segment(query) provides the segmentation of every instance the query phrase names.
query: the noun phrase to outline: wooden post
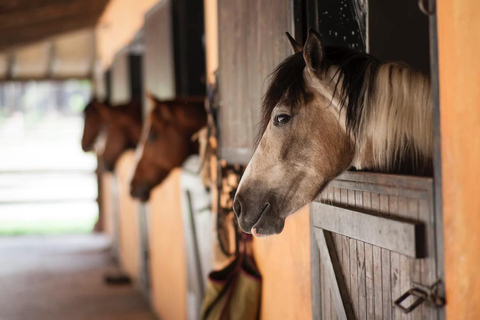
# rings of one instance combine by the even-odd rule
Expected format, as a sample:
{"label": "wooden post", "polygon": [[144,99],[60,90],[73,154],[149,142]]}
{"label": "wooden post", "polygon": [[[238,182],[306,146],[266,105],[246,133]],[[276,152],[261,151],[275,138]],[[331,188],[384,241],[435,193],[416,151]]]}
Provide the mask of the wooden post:
{"label": "wooden post", "polygon": [[440,91],[440,111],[441,131],[444,225],[447,319],[480,319],[480,277],[477,270],[480,263],[480,240],[477,233],[480,228],[480,199],[478,185],[480,173],[480,61],[477,56],[480,51],[480,2],[476,0],[437,0]]}

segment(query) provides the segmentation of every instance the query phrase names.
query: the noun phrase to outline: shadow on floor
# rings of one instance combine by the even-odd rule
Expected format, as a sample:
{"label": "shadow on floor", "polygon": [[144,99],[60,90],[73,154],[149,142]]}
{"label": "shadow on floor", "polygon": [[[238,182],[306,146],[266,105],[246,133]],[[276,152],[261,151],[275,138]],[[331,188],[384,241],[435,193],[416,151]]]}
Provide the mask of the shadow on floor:
{"label": "shadow on floor", "polygon": [[130,285],[122,286],[108,286],[104,284],[103,277],[106,273],[117,271],[111,258],[107,239],[101,235],[84,235],[46,236],[2,237],[0,243],[0,320],[151,320],[155,319],[144,296]]}

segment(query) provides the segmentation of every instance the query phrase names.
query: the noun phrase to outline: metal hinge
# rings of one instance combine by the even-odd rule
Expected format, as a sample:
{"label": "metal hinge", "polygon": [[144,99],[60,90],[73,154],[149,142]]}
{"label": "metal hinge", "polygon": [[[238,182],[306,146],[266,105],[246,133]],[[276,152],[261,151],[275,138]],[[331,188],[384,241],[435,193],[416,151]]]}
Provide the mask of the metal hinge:
{"label": "metal hinge", "polygon": [[[441,284],[441,280],[439,278],[435,283],[430,286],[425,286],[417,283],[413,283],[413,287],[406,292],[402,295],[396,300],[395,299],[394,305],[399,308],[405,313],[409,313],[412,311],[422,303],[425,302],[429,305],[438,308],[445,306],[445,298],[439,295],[438,292],[439,285]],[[402,306],[402,302],[411,296],[416,297],[416,300],[407,307]]]}

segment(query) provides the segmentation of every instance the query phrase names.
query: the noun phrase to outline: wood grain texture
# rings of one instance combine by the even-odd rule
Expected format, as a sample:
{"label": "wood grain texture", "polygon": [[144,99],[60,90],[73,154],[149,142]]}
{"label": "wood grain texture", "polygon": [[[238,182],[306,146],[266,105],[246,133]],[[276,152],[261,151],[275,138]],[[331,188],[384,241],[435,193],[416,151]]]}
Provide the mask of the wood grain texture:
{"label": "wood grain texture", "polygon": [[[331,224],[336,228],[346,228],[355,229],[358,222],[341,218],[341,211],[346,209],[362,215],[374,214],[375,218],[412,223],[423,223],[426,227],[426,235],[419,234],[424,240],[428,248],[425,258],[418,259],[356,239],[353,234],[332,236],[337,249],[340,244],[339,258],[340,268],[345,277],[356,318],[363,319],[439,319],[437,310],[425,305],[421,306],[410,314],[406,315],[392,305],[394,301],[412,286],[412,281],[430,285],[434,282],[436,256],[429,253],[435,246],[432,188],[432,179],[415,177],[409,182],[410,177],[382,175],[358,172],[345,174],[339,177],[341,184],[331,183],[319,197],[310,206],[314,225],[328,224],[328,210],[336,211],[337,215],[332,214],[333,220],[338,219],[337,223]],[[326,309],[332,302],[331,297],[322,295],[321,305]],[[380,228],[399,243],[398,236],[384,228]],[[366,224],[359,228],[373,232],[372,224]],[[322,312],[322,319],[331,319],[339,315],[327,316]],[[322,275],[323,286],[330,280]],[[365,190],[361,191],[361,186],[368,186]],[[327,290],[322,287],[322,294]]]}
{"label": "wood grain texture", "polygon": [[232,149],[244,149],[251,150],[257,132],[260,115],[261,99],[268,83],[268,76],[282,60],[291,54],[291,50],[285,38],[285,33],[293,28],[289,1],[225,0],[218,0],[219,30],[219,55],[220,119],[220,138],[222,158],[232,163],[247,163],[250,157],[250,153],[245,157],[237,157],[232,150],[224,154],[225,148]]}
{"label": "wood grain texture", "polygon": [[[372,244],[413,257],[418,257],[417,248],[419,242],[423,242],[423,233],[418,232],[419,228],[419,223],[412,221],[406,221],[397,219],[387,218],[375,215],[361,208],[357,210],[352,209],[351,205],[347,208],[327,205],[318,203],[313,205],[318,212],[314,217],[313,222],[316,227],[321,228],[358,240]],[[357,255],[352,254],[350,259],[356,259]],[[396,235],[395,239],[390,235]],[[350,247],[355,245],[351,242]]]}

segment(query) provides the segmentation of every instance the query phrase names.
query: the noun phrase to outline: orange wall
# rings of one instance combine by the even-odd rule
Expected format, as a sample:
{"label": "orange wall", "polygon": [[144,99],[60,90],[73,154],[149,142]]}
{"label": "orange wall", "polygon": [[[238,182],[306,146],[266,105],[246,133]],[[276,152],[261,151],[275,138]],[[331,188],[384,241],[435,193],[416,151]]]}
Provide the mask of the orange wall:
{"label": "orange wall", "polygon": [[480,0],[438,0],[438,16],[440,91],[443,191],[446,283],[447,305],[447,319],[480,319],[480,276],[478,271],[480,264],[480,240],[478,235],[480,228],[480,199],[478,185],[480,174],[480,40]]}
{"label": "orange wall", "polygon": [[280,235],[266,238],[254,239],[254,255],[263,278],[261,310],[261,319],[267,320],[272,319],[299,320],[312,319],[310,268],[310,238],[308,206],[288,218],[284,230]]}
{"label": "orange wall", "polygon": [[119,234],[120,260],[122,269],[135,281],[139,280],[140,260],[139,218],[138,216],[139,210],[138,203],[131,198],[129,186],[131,172],[134,162],[134,151],[128,151],[121,156],[116,165],[115,171],[117,176],[118,196]]}
{"label": "orange wall", "polygon": [[101,185],[102,191],[101,189],[102,196],[100,205],[102,214],[101,218],[104,232],[111,241],[115,240],[114,239],[114,221],[113,192],[112,188],[113,182],[113,177],[111,173],[103,172],[101,178],[102,180]]}
{"label": "orange wall", "polygon": [[152,276],[152,300],[155,311],[161,320],[182,320],[187,318],[186,310],[187,278],[184,233],[180,202],[180,189],[179,180],[181,170],[177,169],[171,173],[167,179],[158,187],[154,189],[149,205],[149,220],[150,268]]}

